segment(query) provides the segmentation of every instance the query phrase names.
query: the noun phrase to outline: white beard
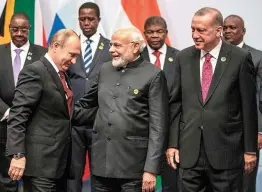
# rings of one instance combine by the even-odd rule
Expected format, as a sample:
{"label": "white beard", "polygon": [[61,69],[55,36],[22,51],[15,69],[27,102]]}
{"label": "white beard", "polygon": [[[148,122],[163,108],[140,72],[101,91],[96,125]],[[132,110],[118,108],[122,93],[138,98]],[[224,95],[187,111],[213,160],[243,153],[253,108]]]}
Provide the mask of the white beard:
{"label": "white beard", "polygon": [[128,65],[128,60],[121,57],[117,60],[112,60],[112,65],[117,68],[126,67],[127,63]]}

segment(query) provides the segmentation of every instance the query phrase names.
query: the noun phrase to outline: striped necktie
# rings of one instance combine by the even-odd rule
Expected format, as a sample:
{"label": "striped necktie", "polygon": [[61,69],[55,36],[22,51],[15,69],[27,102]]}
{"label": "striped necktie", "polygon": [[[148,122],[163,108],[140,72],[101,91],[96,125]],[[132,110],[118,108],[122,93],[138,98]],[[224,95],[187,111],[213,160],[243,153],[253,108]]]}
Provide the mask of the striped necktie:
{"label": "striped necktie", "polygon": [[88,39],[86,42],[87,44],[84,55],[84,64],[85,72],[88,73],[90,69],[90,66],[92,62],[92,51],[91,46],[92,40]]}

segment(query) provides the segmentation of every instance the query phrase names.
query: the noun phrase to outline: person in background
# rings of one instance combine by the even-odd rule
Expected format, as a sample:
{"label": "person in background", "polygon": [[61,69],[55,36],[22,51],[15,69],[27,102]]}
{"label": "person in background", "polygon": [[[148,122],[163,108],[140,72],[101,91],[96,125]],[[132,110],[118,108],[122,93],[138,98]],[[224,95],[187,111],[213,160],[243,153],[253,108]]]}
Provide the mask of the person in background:
{"label": "person in background", "polygon": [[[81,46],[81,54],[77,59],[76,64],[70,67],[68,71],[68,74],[72,85],[72,89],[74,94],[75,102],[76,102],[88,92],[100,68],[102,63],[106,62],[111,60],[112,58],[109,52],[109,40],[102,36],[97,30],[100,20],[100,10],[97,4],[90,2],[86,2],[79,7],[78,15],[79,26],[82,31],[80,36]],[[72,132],[72,140],[73,144],[72,148],[73,160],[75,171],[75,180],[68,180],[68,192],[78,192],[82,190],[82,178],[86,162],[86,154],[88,150],[89,160],[91,162],[91,152],[92,130],[90,129],[93,125],[89,123],[85,125],[73,127]]]}
{"label": "person in background", "polygon": [[[178,50],[166,44],[165,41],[167,37],[168,31],[166,21],[162,17],[158,16],[151,16],[145,21],[144,28],[144,34],[147,44],[142,53],[142,57],[156,66],[163,70],[167,80],[167,84],[170,91],[173,78],[175,74],[175,58]],[[170,192],[177,191],[177,171],[171,168],[167,163],[166,158],[164,153],[163,156],[163,163],[161,173],[160,173],[162,181],[162,192]]]}
{"label": "person in background", "polygon": [[[260,84],[262,76],[262,51],[256,49],[248,45],[244,42],[244,36],[246,32],[246,27],[245,29],[244,21],[240,16],[236,15],[229,15],[229,16],[225,18],[224,22],[223,31],[224,40],[229,43],[238,47],[242,48],[251,53],[252,58],[255,69],[256,74],[257,88],[257,101],[259,101],[259,97],[258,97],[260,89]],[[244,180],[243,184],[244,192],[255,192],[256,190],[256,179],[258,167],[259,163],[257,163],[257,165],[254,171],[250,174],[244,173]],[[258,145],[257,158],[257,162],[259,162],[259,150],[262,146],[262,115],[258,108]]]}

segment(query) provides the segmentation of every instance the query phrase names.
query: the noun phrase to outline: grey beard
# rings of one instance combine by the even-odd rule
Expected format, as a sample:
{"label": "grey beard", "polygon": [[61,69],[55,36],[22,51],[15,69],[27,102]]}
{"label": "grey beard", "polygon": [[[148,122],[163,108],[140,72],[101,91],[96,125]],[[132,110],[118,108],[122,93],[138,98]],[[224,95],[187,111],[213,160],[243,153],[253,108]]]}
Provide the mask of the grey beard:
{"label": "grey beard", "polygon": [[128,60],[123,58],[119,58],[118,60],[112,60],[112,65],[117,68],[124,67],[125,68],[129,61]]}

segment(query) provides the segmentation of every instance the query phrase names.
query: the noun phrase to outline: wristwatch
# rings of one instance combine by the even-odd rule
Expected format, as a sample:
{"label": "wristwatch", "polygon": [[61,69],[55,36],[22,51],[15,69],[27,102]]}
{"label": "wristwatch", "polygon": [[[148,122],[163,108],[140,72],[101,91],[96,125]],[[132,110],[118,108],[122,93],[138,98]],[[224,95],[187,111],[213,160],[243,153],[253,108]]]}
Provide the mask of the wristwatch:
{"label": "wristwatch", "polygon": [[16,153],[18,154],[14,154],[13,157],[13,158],[17,160],[21,158],[25,157],[25,153]]}

